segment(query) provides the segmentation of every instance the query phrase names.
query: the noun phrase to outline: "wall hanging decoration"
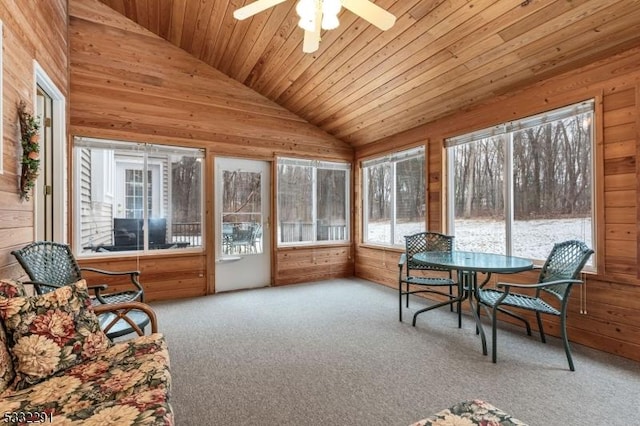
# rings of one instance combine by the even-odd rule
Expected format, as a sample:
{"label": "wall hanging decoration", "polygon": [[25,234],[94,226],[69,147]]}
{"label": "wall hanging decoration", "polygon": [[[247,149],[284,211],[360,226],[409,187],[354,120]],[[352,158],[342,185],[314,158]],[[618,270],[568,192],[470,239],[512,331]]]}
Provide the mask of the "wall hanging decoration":
{"label": "wall hanging decoration", "polygon": [[20,181],[20,198],[27,201],[30,199],[32,189],[34,188],[36,180],[38,176],[40,160],[39,159],[39,151],[40,147],[39,142],[40,135],[39,133],[40,125],[39,120],[27,111],[25,102],[21,101],[18,106],[18,114],[20,123],[22,151],[23,149],[21,164],[22,167]]}

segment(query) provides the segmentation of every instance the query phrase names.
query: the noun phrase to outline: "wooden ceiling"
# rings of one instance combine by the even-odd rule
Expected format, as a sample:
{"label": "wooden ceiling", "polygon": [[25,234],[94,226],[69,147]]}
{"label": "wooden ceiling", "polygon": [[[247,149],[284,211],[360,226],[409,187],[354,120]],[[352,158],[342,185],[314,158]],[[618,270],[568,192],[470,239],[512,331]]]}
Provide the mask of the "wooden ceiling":
{"label": "wooden ceiling", "polygon": [[384,33],[343,8],[339,29],[323,32],[319,50],[313,54],[302,53],[303,31],[297,27],[296,0],[289,0],[245,21],[237,21],[231,16],[234,10],[254,0],[100,0],[105,4],[193,55],[355,147],[407,130],[483,100],[622,51],[640,45],[640,0],[377,0],[373,2],[397,16],[396,26]]}

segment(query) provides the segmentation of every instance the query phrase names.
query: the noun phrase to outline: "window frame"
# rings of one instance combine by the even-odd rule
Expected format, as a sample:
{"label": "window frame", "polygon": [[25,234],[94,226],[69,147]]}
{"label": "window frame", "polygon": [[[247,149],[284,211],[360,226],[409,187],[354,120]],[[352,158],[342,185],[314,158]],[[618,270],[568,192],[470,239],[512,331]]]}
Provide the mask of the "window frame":
{"label": "window frame", "polygon": [[[276,229],[280,228],[279,184],[280,185],[279,167],[283,162],[292,166],[311,167],[311,177],[313,189],[311,199],[311,205],[313,229],[312,230],[313,240],[282,242],[279,233],[276,231],[276,247],[281,248],[305,246],[332,245],[342,245],[351,243],[351,203],[352,193],[351,189],[352,173],[352,163],[340,161],[314,160],[305,158],[289,157],[282,157],[277,157],[275,163],[275,198],[276,220]],[[318,169],[329,170],[341,170],[345,172],[345,222],[346,226],[345,235],[346,239],[324,240],[318,240],[318,213],[317,209],[318,197],[318,178],[317,180]]]}
{"label": "window frame", "polygon": [[[425,196],[423,225],[422,232],[426,230],[426,225],[428,221],[429,203],[427,195],[428,191],[428,172],[427,149],[426,145],[423,145],[410,148],[361,161],[360,169],[361,173],[361,192],[362,196],[361,203],[362,207],[361,214],[362,225],[361,244],[379,247],[389,247],[394,248],[405,247],[402,243],[394,244],[397,225],[397,199],[396,195],[397,181],[397,163],[422,156],[424,160],[424,188]],[[386,164],[390,162],[392,175],[391,192],[390,233],[390,241],[384,243],[367,240],[369,219],[368,175],[366,169],[369,167]]]}
{"label": "window frame", "polygon": [[[118,197],[115,185],[119,169],[123,171],[129,166],[155,174],[160,178],[165,173],[161,169],[161,160],[157,160],[157,152],[167,153],[167,167],[171,168],[171,154],[188,154],[196,159],[200,165],[199,191],[200,203],[200,244],[181,248],[172,248],[150,249],[149,244],[149,232],[145,232],[143,248],[123,251],[83,251],[82,216],[82,194],[79,188],[73,191],[74,209],[71,218],[71,229],[73,229],[74,240],[73,249],[77,258],[89,258],[123,256],[134,256],[138,257],[154,255],[203,252],[206,248],[206,210],[205,187],[206,172],[204,164],[205,154],[203,149],[167,144],[146,143],[95,137],[85,137],[75,135],[73,139],[72,151],[73,165],[72,185],[76,187],[82,172],[82,162],[80,158],[82,149],[95,149],[104,150],[108,155],[102,154],[102,158],[112,158],[111,162],[100,169],[107,177],[110,182],[92,183],[90,188],[92,192],[96,189],[101,202],[110,202],[114,205]],[[161,200],[155,200],[157,193],[152,189],[153,193],[151,203],[158,206],[158,211],[163,217],[171,213],[173,209],[171,203],[172,185],[169,180],[163,196],[168,199],[168,210],[164,211]],[[127,151],[140,154],[139,158],[116,158],[115,150]],[[142,219],[147,227],[153,216],[144,208]],[[147,188],[146,174],[143,173],[143,187]],[[158,180],[156,189],[161,192],[160,188],[161,184]],[[111,219],[113,225],[113,212]],[[126,198],[124,193],[121,198]]]}
{"label": "window frame", "polygon": [[[591,247],[596,253],[591,259],[591,264],[584,267],[584,271],[597,273],[598,259],[597,251],[599,237],[597,231],[597,219],[600,214],[600,203],[598,199],[598,189],[600,184],[598,164],[598,158],[602,157],[600,144],[598,142],[601,132],[599,125],[602,116],[600,99],[596,95],[518,119],[501,123],[497,125],[479,130],[468,132],[461,135],[445,138],[443,146],[447,171],[446,182],[447,186],[446,195],[446,232],[451,235],[455,235],[455,198],[452,194],[455,190],[454,173],[449,172],[455,168],[451,151],[453,147],[488,137],[503,135],[506,139],[504,145],[505,160],[504,167],[504,178],[505,250],[505,255],[513,255],[513,244],[514,202],[515,198],[513,176],[514,169],[513,148],[514,141],[513,134],[528,128],[540,126],[546,123],[568,118],[587,112],[591,112],[591,157],[590,161],[591,175],[590,195],[591,199]],[[535,266],[541,266],[547,259],[532,259]]]}

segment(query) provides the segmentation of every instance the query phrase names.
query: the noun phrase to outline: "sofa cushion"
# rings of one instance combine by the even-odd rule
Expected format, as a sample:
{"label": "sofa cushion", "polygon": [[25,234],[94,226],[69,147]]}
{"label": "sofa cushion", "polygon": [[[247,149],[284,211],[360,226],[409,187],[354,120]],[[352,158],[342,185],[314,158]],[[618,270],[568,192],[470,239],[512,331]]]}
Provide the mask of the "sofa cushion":
{"label": "sofa cushion", "polygon": [[13,384],[14,389],[24,389],[60,371],[80,363],[102,352],[109,347],[110,343],[100,327],[99,322],[93,311],[85,280],[81,280],[74,284],[59,288],[52,292],[40,296],[0,298],[0,317],[4,322],[8,339],[8,347],[13,360],[16,377]]}
{"label": "sofa cushion", "polygon": [[27,295],[25,289],[23,285],[20,281],[8,279],[0,279],[0,297],[10,298],[13,297],[23,297]]}
{"label": "sofa cushion", "polygon": [[528,426],[521,421],[514,418],[510,415],[490,404],[481,400],[473,400],[459,403],[447,409],[441,411],[429,417],[413,424],[411,426],[462,425],[470,426],[475,425],[485,426],[489,425],[494,426]]}
{"label": "sofa cushion", "polygon": [[[11,384],[15,377],[15,373],[12,360],[7,345],[7,338],[4,326],[0,320],[0,394]],[[0,296],[5,298],[26,296],[26,292],[23,285],[18,281],[7,279],[0,279]]]}
{"label": "sofa cushion", "polygon": [[7,340],[5,331],[4,327],[0,322],[0,393],[4,392],[10,384],[15,378],[15,373],[12,360],[8,350],[7,344]]}
{"label": "sofa cushion", "polygon": [[168,401],[171,383],[169,368],[169,356],[165,340],[161,334],[156,333],[115,344],[92,359],[57,373],[51,378],[24,390],[10,390],[0,396],[0,412],[45,412],[51,414],[55,424],[112,425],[173,425],[172,409]]}

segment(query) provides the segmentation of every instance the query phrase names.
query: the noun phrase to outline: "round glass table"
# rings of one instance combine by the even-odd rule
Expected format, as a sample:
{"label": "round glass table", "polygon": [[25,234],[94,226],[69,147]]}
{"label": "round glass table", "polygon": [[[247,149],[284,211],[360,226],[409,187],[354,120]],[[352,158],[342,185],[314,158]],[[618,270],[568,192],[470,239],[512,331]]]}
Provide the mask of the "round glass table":
{"label": "round glass table", "polygon": [[413,257],[413,261],[430,266],[457,271],[459,283],[464,292],[463,299],[468,299],[472,314],[476,323],[476,332],[480,334],[482,343],[483,354],[487,356],[486,338],[481,323],[478,310],[478,301],[474,307],[473,299],[478,287],[477,278],[477,273],[485,273],[486,277],[480,286],[485,285],[489,280],[492,273],[508,274],[526,271],[533,268],[533,262],[529,259],[513,256],[490,253],[462,251],[449,251],[445,252],[431,251],[416,253]]}
{"label": "round glass table", "polygon": [[532,269],[533,265],[531,260],[519,257],[490,253],[462,251],[440,252],[434,251],[416,253],[413,258],[417,262],[446,269],[459,270],[470,272],[499,273],[516,273]]}

